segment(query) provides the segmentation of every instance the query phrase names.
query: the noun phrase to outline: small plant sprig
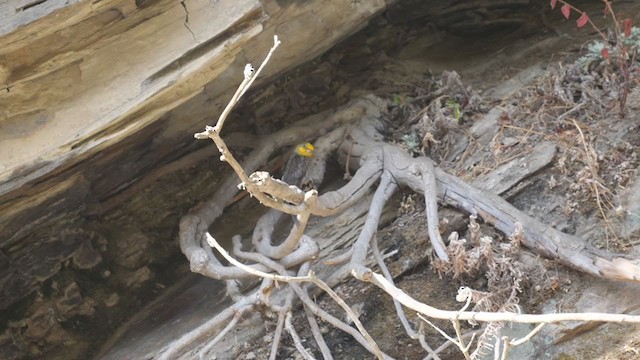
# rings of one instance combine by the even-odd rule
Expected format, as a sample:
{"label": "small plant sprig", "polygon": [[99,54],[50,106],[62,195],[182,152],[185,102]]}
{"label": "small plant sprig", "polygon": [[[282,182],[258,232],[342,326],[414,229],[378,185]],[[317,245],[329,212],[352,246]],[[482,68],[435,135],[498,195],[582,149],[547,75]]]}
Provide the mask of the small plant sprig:
{"label": "small plant sprig", "polygon": [[613,39],[597,27],[586,12],[578,8],[563,0],[550,0],[550,5],[553,10],[560,4],[560,10],[562,14],[566,19],[570,19],[572,12],[580,14],[576,22],[577,28],[582,28],[588,24],[597,32],[602,39],[602,42],[595,42],[588,47],[590,52],[588,58],[594,58],[593,51],[599,51],[600,58],[610,65],[614,62],[617,66],[617,71],[620,76],[619,81],[620,90],[618,94],[618,102],[620,115],[624,116],[626,112],[626,104],[628,95],[630,91],[632,79],[631,77],[636,60],[636,56],[640,43],[640,29],[633,27],[631,18],[620,19],[615,13],[612,7],[610,0],[601,0],[604,4],[603,14],[604,18],[610,16],[613,22],[614,28],[612,33]]}

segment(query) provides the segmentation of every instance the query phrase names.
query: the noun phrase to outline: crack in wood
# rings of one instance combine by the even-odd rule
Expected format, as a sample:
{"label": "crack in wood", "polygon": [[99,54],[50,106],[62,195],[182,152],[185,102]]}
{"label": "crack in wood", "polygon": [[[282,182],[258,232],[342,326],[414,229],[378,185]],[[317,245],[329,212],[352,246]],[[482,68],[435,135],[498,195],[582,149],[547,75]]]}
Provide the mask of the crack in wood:
{"label": "crack in wood", "polygon": [[150,76],[142,82],[143,90],[160,79],[182,68],[192,61],[197,59],[219,46],[229,39],[235,34],[243,32],[248,30],[263,18],[263,13],[259,10],[252,10],[232,24],[225,30],[187,51],[182,55]]}
{"label": "crack in wood", "polygon": [[185,12],[185,19],[184,24],[185,28],[189,31],[193,38],[193,40],[197,42],[195,35],[188,25],[189,21],[189,16],[190,14],[186,5],[186,0],[182,0],[180,3],[182,6]]}

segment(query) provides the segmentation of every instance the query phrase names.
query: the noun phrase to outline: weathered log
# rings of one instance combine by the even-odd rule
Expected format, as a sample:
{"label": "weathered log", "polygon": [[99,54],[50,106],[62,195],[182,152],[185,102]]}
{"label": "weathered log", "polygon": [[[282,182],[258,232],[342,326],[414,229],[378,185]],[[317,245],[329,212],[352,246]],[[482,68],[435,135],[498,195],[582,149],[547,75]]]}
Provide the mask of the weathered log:
{"label": "weathered log", "polygon": [[[265,0],[190,0],[186,1],[164,0],[153,1],[109,0],[97,2],[64,2],[49,0],[45,2],[12,1],[3,5],[0,57],[0,180],[0,251],[7,258],[0,272],[2,284],[15,272],[12,264],[26,251],[37,246],[42,237],[33,235],[36,230],[46,228],[56,232],[56,224],[67,218],[67,226],[80,216],[102,214],[101,204],[107,203],[110,208],[127,197],[113,198],[144,177],[149,170],[170,162],[187,152],[184,135],[203,125],[210,114],[219,112],[237,85],[233,80],[248,61],[259,62],[275,32],[287,44],[258,81],[264,84],[278,75],[320,54],[342,39],[363,27],[370,18],[387,7],[389,2],[377,1],[363,3],[310,1],[299,3]],[[41,279],[28,269],[22,269],[25,281],[0,291],[0,309],[31,292]],[[51,257],[59,258],[54,245]]]}

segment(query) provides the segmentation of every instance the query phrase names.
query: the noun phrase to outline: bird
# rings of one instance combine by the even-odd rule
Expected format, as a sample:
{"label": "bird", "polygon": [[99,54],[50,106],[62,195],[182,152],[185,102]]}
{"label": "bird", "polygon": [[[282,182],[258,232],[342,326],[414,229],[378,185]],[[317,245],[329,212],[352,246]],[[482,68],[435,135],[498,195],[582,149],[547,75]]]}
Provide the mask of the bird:
{"label": "bird", "polygon": [[315,148],[313,144],[306,142],[307,143],[302,143],[295,146],[285,165],[281,179],[283,181],[290,185],[294,185],[300,187],[302,180],[306,174],[309,165],[313,157]]}
{"label": "bird", "polygon": [[[290,153],[282,174],[281,179],[289,185],[294,185],[306,191],[314,187],[312,182],[302,184],[304,178],[306,174],[309,165],[313,157],[315,148],[313,144],[308,142],[296,145]],[[227,205],[227,207],[239,201],[247,196],[248,192],[241,192],[233,197]],[[283,160],[277,168],[281,168]]]}

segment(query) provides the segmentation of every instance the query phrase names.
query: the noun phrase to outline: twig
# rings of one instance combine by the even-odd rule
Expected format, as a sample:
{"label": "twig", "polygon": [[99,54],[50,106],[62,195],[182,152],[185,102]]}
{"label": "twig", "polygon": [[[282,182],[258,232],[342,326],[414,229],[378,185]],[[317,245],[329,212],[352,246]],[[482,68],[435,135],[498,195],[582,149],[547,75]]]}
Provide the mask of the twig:
{"label": "twig", "polygon": [[427,352],[429,354],[427,358],[423,359],[426,360],[432,359],[435,360],[441,360],[441,359],[433,349],[427,343],[423,332],[420,332],[419,336],[418,338],[421,345]]}
{"label": "twig", "polygon": [[216,343],[226,335],[229,331],[235,327],[237,323],[241,318],[245,311],[250,308],[246,307],[245,308],[238,310],[235,314],[232,319],[222,331],[212,340],[204,347],[203,347],[199,353],[200,360],[204,360],[207,354]]}
{"label": "twig", "polygon": [[455,339],[448,335],[445,331],[441,329],[421,314],[418,314],[418,318],[419,317],[433,328],[449,341],[459,347],[460,347],[460,344]]}
{"label": "twig", "polygon": [[529,341],[534,336],[539,333],[546,324],[547,323],[540,323],[528,334],[524,337],[520,339],[514,341],[510,341],[511,346],[518,346],[523,344]]}
{"label": "twig", "polygon": [[274,36],[274,44],[270,51],[263,61],[258,71],[254,74],[251,64],[246,65],[244,73],[244,79],[236,91],[234,95],[221,114],[215,127],[207,126],[204,132],[194,134],[195,139],[204,139],[209,138],[213,140],[221,154],[220,160],[228,162],[241,181],[243,186],[262,203],[268,206],[293,215],[301,214],[302,210],[300,206],[292,206],[285,203],[278,202],[268,197],[263,193],[254,188],[254,183],[247,176],[244,170],[229,150],[225,142],[220,136],[224,123],[230,112],[237,103],[240,98],[252,84],[265,66],[280,43],[276,34]]}
{"label": "twig", "polygon": [[234,316],[239,312],[243,312],[249,309],[260,300],[259,298],[262,287],[250,295],[226,309],[200,326],[184,335],[172,343],[166,351],[158,356],[158,360],[168,360],[175,359],[189,347],[207,337],[218,327],[230,318]]}
{"label": "twig", "polygon": [[235,266],[246,272],[259,277],[269,279],[274,281],[287,282],[294,282],[298,283],[303,282],[314,281],[308,276],[303,276],[299,277],[291,276],[285,276],[276,274],[272,274],[261,271],[253,268],[241,263],[229,255],[227,251],[206,231],[206,238],[209,245],[214,248],[228,261]]}
{"label": "twig", "polygon": [[[328,347],[321,332],[317,322],[313,313],[307,304],[303,302],[303,305],[306,318],[313,336],[319,348],[324,360],[333,360],[330,349]],[[298,276],[309,272],[310,266],[311,266],[310,262],[306,262],[301,265],[298,271]],[[305,285],[301,290],[307,293],[307,286]]]}
{"label": "twig", "polygon": [[324,360],[333,360],[330,350],[325,342],[317,322],[315,318],[309,308],[305,304],[304,309],[306,318],[313,336],[323,356]]}
{"label": "twig", "polygon": [[219,245],[217,241],[207,232],[206,237],[208,244],[213,247],[228,261],[232,264],[245,271],[256,276],[276,281],[291,283],[311,282],[322,289],[334,299],[347,313],[358,329],[370,344],[376,356],[380,359],[384,358],[379,348],[374,340],[368,333],[351,308],[325,283],[316,276],[311,270],[307,276],[286,276],[266,273],[247,266],[241,263],[229,255],[227,251]]}
{"label": "twig", "polygon": [[457,339],[456,344],[465,357],[465,358],[470,360],[471,358],[469,352],[469,350],[473,342],[473,336],[472,338],[469,343],[470,344],[465,345],[464,340],[462,336],[462,334],[459,320],[456,319],[451,321],[454,327]]}
{"label": "twig", "polygon": [[291,322],[291,312],[287,312],[285,319],[285,328],[289,333],[293,339],[294,345],[298,351],[303,357],[304,359],[309,360],[315,360],[313,356],[311,356],[301,343],[300,339]]}
{"label": "twig", "polygon": [[[301,289],[299,285],[295,284],[291,284],[291,286],[305,305],[309,307],[310,311],[317,316],[339,329],[349,334],[368,351],[375,354],[374,349],[365,337],[355,329],[323,310],[313,302],[313,301],[306,292]],[[392,358],[382,352],[384,360],[392,360]]]}
{"label": "twig", "polygon": [[328,285],[314,275],[313,271],[309,271],[308,277],[312,279],[313,283],[320,288],[330,295],[333,300],[340,305],[354,323],[360,332],[367,340],[372,347],[374,351],[374,353],[380,360],[384,359],[383,355],[374,339],[368,333],[353,310],[348,306],[344,300],[337,295]]}
{"label": "twig", "polygon": [[381,275],[362,266],[351,271],[355,277],[364,281],[369,282],[377,286],[397,300],[405,306],[414,310],[421,314],[434,318],[451,320],[455,319],[491,322],[501,321],[521,323],[552,323],[568,321],[603,321],[617,323],[640,323],[640,316],[635,315],[600,313],[571,313],[549,314],[525,314],[501,312],[501,313],[467,311],[463,312],[441,310],[417,301],[390,283]]}
{"label": "twig", "polygon": [[[384,275],[387,280],[391,283],[393,283],[393,277],[389,271],[382,257],[378,248],[378,244],[377,237],[374,235],[371,240],[371,244],[373,255],[380,269]],[[404,328],[407,335],[413,339],[416,339],[420,337],[418,333],[412,327],[409,322],[403,309],[401,304],[395,299],[393,299],[395,310],[396,308],[396,313],[400,320]]]}
{"label": "twig", "polygon": [[[438,360],[435,354],[437,354],[441,353],[445,350],[452,345],[454,345],[455,344],[448,340],[443,343],[443,344],[433,351],[433,355],[431,354],[424,358],[423,360]],[[478,334],[482,332],[482,330],[476,330],[467,333],[463,335],[463,338],[473,337]]]}
{"label": "twig", "polygon": [[[451,320],[455,330],[457,339],[458,340],[454,339],[441,329],[434,324],[421,314],[417,314],[420,318],[431,326],[442,335],[451,342],[459,348],[466,360],[472,360],[469,351],[470,347],[473,342],[473,336],[469,343],[470,344],[465,345],[463,335],[461,331],[460,324],[458,318],[452,319]],[[459,311],[456,313],[461,314],[470,304],[471,296],[467,296],[465,306]],[[468,292],[467,290],[467,295],[469,295]]]}
{"label": "twig", "polygon": [[292,307],[292,301],[294,293],[293,291],[289,291],[285,299],[284,305],[278,310],[278,319],[272,342],[272,345],[270,355],[270,360],[276,360],[282,334],[286,316],[289,314]]}
{"label": "twig", "polygon": [[214,129],[217,133],[221,132],[225,121],[228,115],[241,97],[253,83],[259,74],[268,62],[275,50],[281,43],[279,40],[277,35],[274,35],[274,44],[256,72],[255,73],[251,64],[247,64],[245,68],[243,81],[236,91],[234,95],[221,114],[217,123]]}
{"label": "twig", "polygon": [[274,44],[256,72],[255,73],[251,78],[251,79],[240,95],[240,96],[244,95],[244,94],[249,87],[253,84],[253,82],[262,71],[275,51],[276,49],[281,43],[277,35],[274,35]]}

